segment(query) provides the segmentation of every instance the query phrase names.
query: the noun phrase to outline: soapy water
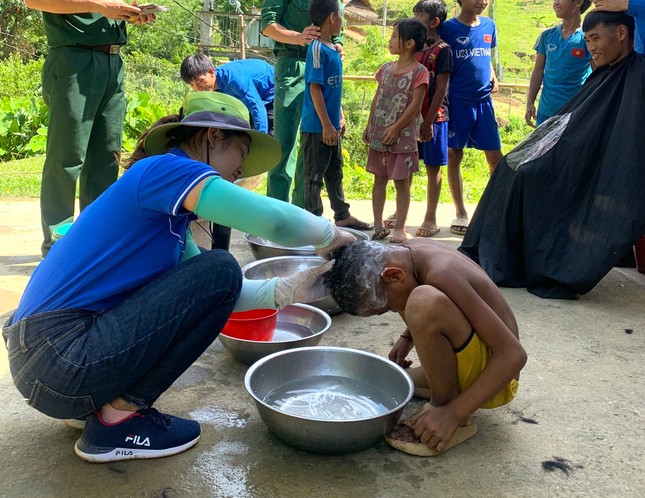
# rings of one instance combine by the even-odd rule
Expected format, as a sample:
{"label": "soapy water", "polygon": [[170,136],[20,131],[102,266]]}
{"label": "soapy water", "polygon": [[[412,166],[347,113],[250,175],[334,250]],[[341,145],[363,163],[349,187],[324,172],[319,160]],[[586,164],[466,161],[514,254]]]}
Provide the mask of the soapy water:
{"label": "soapy water", "polygon": [[274,389],[265,396],[264,402],[275,409],[288,414],[314,420],[339,421],[356,420],[376,417],[386,413],[396,406],[396,400],[384,391],[370,384],[345,377],[337,376],[317,376],[308,378],[296,379]]}

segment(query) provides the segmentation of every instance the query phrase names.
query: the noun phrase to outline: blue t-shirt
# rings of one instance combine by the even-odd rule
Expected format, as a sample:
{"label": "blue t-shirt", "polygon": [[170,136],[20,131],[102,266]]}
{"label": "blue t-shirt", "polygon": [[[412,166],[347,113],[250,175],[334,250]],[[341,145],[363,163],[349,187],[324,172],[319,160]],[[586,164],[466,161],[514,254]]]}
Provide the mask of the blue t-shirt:
{"label": "blue t-shirt", "polygon": [[591,72],[590,62],[592,57],[587,48],[584,38],[584,34],[581,28],[577,30],[567,39],[562,38],[562,26],[556,26],[546,30],[538,37],[534,49],[539,53],[545,56],[544,75],[541,95],[539,100],[538,113],[547,118],[553,116],[558,109],[572,98],[580,89]]}
{"label": "blue t-shirt", "polygon": [[314,83],[321,85],[326,109],[330,120],[335,129],[340,130],[341,105],[342,93],[342,61],[337,50],[326,45],[318,40],[314,40],[308,47],[304,74],[306,86],[302,111],[301,131],[307,133],[323,133],[322,124],[313,104],[309,84]]}
{"label": "blue t-shirt", "polygon": [[470,105],[485,101],[490,95],[492,90],[491,49],[496,47],[496,30],[494,22],[490,18],[478,16],[479,24],[475,26],[466,25],[454,18],[445,22],[440,33],[442,39],[451,46],[453,68],[449,88],[449,104]]}
{"label": "blue t-shirt", "polygon": [[34,314],[63,309],[84,309],[93,311],[110,310],[142,286],[178,264],[185,248],[186,234],[190,221],[198,217],[181,207],[186,196],[200,181],[217,173],[209,165],[189,159],[179,148],[168,153],[140,160],[133,165],[111,186],[78,216],[65,236],[54,244],[47,256],[34,271],[16,311],[13,322]]}
{"label": "blue t-shirt", "polygon": [[252,118],[254,129],[265,133],[269,133],[267,112],[265,106],[274,101],[274,68],[267,62],[257,59],[243,59],[229,62],[215,69],[215,74],[218,87],[221,92],[239,99],[246,105]]}
{"label": "blue t-shirt", "polygon": [[636,52],[645,55],[645,0],[629,0],[627,13],[635,18],[635,41],[634,48]]}

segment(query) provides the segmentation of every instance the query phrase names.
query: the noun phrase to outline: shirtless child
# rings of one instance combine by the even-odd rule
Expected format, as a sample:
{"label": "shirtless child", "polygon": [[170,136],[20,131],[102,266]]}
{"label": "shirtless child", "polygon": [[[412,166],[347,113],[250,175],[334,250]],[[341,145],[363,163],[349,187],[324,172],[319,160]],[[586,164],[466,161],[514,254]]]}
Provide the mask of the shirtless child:
{"label": "shirtless child", "polygon": [[[493,408],[510,402],[517,393],[519,374],[526,361],[526,354],[519,341],[516,319],[504,297],[482,269],[465,256],[437,241],[425,239],[408,241],[398,246],[385,246],[376,242],[356,242],[342,248],[336,253],[334,267],[325,275],[325,282],[334,298],[343,310],[353,315],[368,316],[392,311],[400,313],[407,327],[388,354],[390,359],[408,370],[415,383],[415,395],[431,400],[420,412],[396,427],[386,440],[393,447],[416,455],[429,456],[444,451],[474,435],[477,427],[468,421],[470,415],[479,408]],[[422,366],[411,369],[407,354],[415,347]]]}

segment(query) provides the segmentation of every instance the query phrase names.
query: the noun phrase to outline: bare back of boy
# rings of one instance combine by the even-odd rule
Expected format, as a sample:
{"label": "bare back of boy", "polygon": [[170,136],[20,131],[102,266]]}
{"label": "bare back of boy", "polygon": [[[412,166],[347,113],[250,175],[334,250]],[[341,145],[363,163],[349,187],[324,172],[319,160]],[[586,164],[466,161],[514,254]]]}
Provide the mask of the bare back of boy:
{"label": "bare back of boy", "polygon": [[[511,309],[499,290],[480,267],[457,251],[437,241],[425,239],[408,241],[400,246],[402,250],[388,260],[384,275],[390,309],[399,312],[408,327],[404,334],[409,334],[413,342],[403,337],[396,342],[390,353],[390,359],[404,366],[410,366],[406,358],[413,344],[416,349],[422,368],[410,370],[417,388],[427,386],[428,395],[436,409],[429,410],[415,420],[412,434],[430,447],[442,452],[459,426],[465,426],[471,414],[486,403],[505,387],[512,378],[518,379],[520,370],[525,361],[525,354],[518,340],[518,327]],[[474,382],[460,393],[456,354],[472,337],[474,332],[491,352],[490,361]],[[396,283],[389,278],[390,265],[403,271]],[[396,438],[406,438],[403,433]]]}

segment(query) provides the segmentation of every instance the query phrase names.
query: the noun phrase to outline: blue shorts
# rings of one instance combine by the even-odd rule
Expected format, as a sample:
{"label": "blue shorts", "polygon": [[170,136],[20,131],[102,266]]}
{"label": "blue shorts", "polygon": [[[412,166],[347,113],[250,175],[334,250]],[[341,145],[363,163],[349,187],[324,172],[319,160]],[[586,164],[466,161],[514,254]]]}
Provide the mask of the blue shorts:
{"label": "blue shorts", "polygon": [[467,147],[474,148],[481,150],[501,150],[501,142],[497,123],[491,98],[486,100],[476,104],[468,105],[450,105],[450,115],[448,141],[448,147],[456,149],[463,149]]}
{"label": "blue shorts", "polygon": [[446,121],[433,123],[433,130],[434,134],[432,140],[418,143],[419,159],[423,160],[426,166],[442,166],[447,164],[448,134],[448,122]]}

